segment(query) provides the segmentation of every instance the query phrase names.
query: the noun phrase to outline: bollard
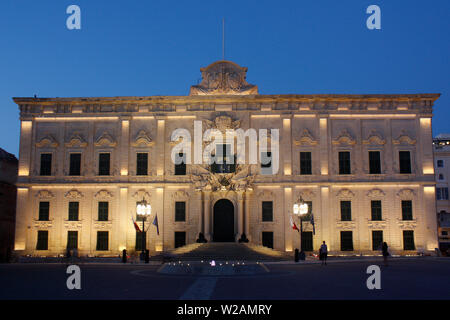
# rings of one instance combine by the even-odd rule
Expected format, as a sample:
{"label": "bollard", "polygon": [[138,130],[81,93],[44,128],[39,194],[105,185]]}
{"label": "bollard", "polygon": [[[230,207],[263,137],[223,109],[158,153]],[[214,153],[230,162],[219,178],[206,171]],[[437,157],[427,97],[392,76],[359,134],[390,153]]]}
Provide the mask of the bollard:
{"label": "bollard", "polygon": [[296,262],[300,261],[299,260],[299,250],[297,249],[295,249],[294,260]]}
{"label": "bollard", "polygon": [[149,263],[149,251],[148,248],[145,252],[145,263]]}
{"label": "bollard", "polygon": [[123,249],[122,254],[122,262],[125,263],[127,262],[127,250],[125,249]]}

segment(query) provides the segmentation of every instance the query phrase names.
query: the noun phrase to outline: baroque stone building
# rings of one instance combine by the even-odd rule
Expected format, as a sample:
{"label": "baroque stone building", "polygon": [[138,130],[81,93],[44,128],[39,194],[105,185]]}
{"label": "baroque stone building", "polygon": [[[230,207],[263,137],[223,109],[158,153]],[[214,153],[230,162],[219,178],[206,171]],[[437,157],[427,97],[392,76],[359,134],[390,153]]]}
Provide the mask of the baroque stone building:
{"label": "baroque stone building", "polygon": [[[191,88],[189,96],[166,96],[94,98],[13,98],[20,108],[21,129],[15,249],[21,254],[52,255],[64,253],[67,247],[77,247],[81,255],[116,255],[123,249],[139,249],[141,239],[133,224],[136,219],[136,203],[144,198],[152,205],[152,214],[147,223],[146,246],[154,253],[197,241],[202,233],[208,241],[248,241],[289,252],[299,247],[300,233],[291,227],[292,207],[299,197],[308,202],[314,225],[309,218],[303,222],[303,245],[305,250],[317,250],[324,239],[332,253],[376,254],[381,241],[386,241],[394,253],[404,254],[433,250],[438,246],[431,122],[433,104],[440,94],[352,95],[259,95],[257,87],[246,82],[247,69],[228,61],[219,61],[201,69],[203,81]],[[197,120],[202,124],[202,131],[216,129],[223,133],[228,129],[279,129],[279,142],[269,133],[267,147],[258,148],[258,158],[270,159],[262,164],[232,164],[233,148],[219,146],[216,151],[224,150],[224,163],[208,165],[193,162],[198,150],[194,145],[189,154],[179,154],[182,164],[174,164],[171,159],[172,150],[180,141],[172,141],[174,129],[185,128],[193,137]],[[276,144],[279,148],[279,170],[273,170],[274,153],[270,151]],[[152,223],[156,214],[158,218],[158,230]],[[247,143],[244,150],[254,147]]]}

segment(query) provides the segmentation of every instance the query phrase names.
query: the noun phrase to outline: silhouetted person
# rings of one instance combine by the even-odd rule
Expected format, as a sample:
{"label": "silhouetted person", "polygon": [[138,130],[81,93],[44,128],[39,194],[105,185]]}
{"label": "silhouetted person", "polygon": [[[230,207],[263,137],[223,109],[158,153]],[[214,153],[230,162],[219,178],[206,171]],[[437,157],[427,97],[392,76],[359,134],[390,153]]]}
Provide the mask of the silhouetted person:
{"label": "silhouetted person", "polygon": [[322,265],[326,265],[327,263],[326,264],[328,250],[325,241],[323,241],[323,243],[320,248],[319,254],[320,258],[322,261]]}
{"label": "silhouetted person", "polygon": [[384,264],[386,266],[388,265],[387,260],[388,255],[389,257],[388,246],[386,242],[383,242],[382,247],[382,252]]}

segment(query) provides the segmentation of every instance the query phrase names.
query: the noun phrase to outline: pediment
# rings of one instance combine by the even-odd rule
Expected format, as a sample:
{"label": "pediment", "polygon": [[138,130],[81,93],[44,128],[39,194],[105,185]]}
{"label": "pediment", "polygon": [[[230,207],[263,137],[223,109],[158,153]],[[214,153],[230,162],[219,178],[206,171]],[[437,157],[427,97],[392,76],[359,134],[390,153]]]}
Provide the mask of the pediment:
{"label": "pediment", "polygon": [[154,145],[154,142],[149,135],[145,130],[140,130],[138,134],[135,139],[135,140],[132,144],[133,147],[149,147]]}
{"label": "pediment", "polygon": [[85,148],[88,144],[81,136],[79,133],[74,133],[71,137],[69,142],[66,142],[65,145],[67,147],[78,147]]}
{"label": "pediment", "polygon": [[415,194],[413,190],[408,188],[407,188],[400,190],[397,194],[397,196],[401,198],[406,198],[410,199],[410,198],[414,197]]}
{"label": "pediment", "polygon": [[346,188],[344,188],[337,192],[336,196],[342,198],[351,198],[355,196],[355,194],[350,190]]}
{"label": "pediment", "polygon": [[117,143],[114,139],[109,133],[105,132],[102,132],[104,133],[100,136],[98,138],[95,142],[94,145],[97,147],[107,146],[108,147],[116,147]]}
{"label": "pediment", "polygon": [[47,134],[38,142],[36,143],[36,147],[40,148],[44,147],[57,148],[59,144],[53,136],[49,134]]}
{"label": "pediment", "polygon": [[151,195],[150,193],[143,189],[139,189],[134,193],[132,197],[138,201],[141,201],[143,199],[147,201],[148,202],[150,201]]}
{"label": "pediment", "polygon": [[47,190],[41,190],[37,192],[35,196],[40,199],[50,199],[55,197],[55,196],[51,191]]}
{"label": "pediment", "polygon": [[79,191],[75,189],[71,189],[73,190],[68,191],[64,196],[69,199],[79,199],[83,198],[83,194]]}
{"label": "pediment", "polygon": [[386,142],[385,138],[384,140],[381,134],[375,130],[371,130],[366,140],[363,140],[363,144],[376,145],[384,145]]}
{"label": "pediment", "polygon": [[94,195],[94,198],[99,199],[109,199],[113,198],[113,194],[109,191],[104,189],[99,191]]}
{"label": "pediment", "polygon": [[378,188],[376,188],[369,190],[366,195],[368,196],[367,197],[375,198],[379,198],[385,196],[386,194],[382,190]]}
{"label": "pediment", "polygon": [[352,145],[356,144],[356,141],[348,131],[347,129],[343,129],[340,134],[333,140],[333,144],[338,145]]}
{"label": "pediment", "polygon": [[319,142],[315,139],[314,138],[308,129],[304,129],[299,139],[294,140],[294,144],[297,145],[317,145],[318,143]]}
{"label": "pediment", "polygon": [[402,130],[400,134],[397,138],[393,140],[393,143],[397,145],[412,145],[416,144],[416,140],[411,137],[407,134],[405,130]]}

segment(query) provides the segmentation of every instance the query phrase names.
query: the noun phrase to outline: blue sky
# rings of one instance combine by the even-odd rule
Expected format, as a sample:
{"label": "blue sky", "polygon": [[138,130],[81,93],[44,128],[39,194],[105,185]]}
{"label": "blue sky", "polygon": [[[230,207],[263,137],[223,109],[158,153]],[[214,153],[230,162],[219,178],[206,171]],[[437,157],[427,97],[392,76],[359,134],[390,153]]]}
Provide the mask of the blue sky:
{"label": "blue sky", "polygon": [[[369,93],[442,93],[434,108],[433,133],[450,132],[449,120],[450,88],[450,0],[419,1],[385,0],[258,1],[214,1],[72,0],[1,0],[0,8],[0,147],[18,156],[19,142],[19,112],[11,98],[37,95],[41,97],[181,95],[187,95],[190,87],[201,77],[199,68],[222,58],[222,17],[226,19],[226,59],[248,67],[247,81],[258,86],[260,94]],[[80,5],[82,18],[82,30],[67,30],[66,25],[66,8],[72,4]],[[367,30],[366,25],[366,8],[373,3],[381,7],[381,30]]]}

